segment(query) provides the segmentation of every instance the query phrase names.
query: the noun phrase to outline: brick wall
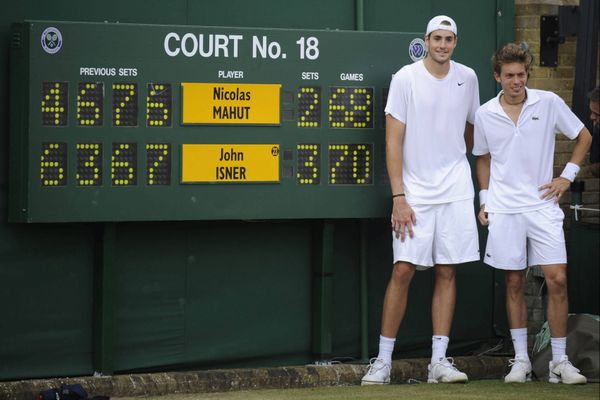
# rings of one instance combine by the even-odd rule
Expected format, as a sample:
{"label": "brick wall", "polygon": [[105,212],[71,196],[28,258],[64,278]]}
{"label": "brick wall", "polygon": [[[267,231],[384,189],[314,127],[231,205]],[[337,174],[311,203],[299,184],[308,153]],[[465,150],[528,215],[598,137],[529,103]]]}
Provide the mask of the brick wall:
{"label": "brick wall", "polygon": [[[570,106],[572,102],[572,91],[574,83],[577,37],[566,38],[565,42],[559,45],[557,67],[540,67],[540,17],[546,15],[558,15],[558,7],[562,5],[569,6],[579,5],[579,0],[515,0],[515,43],[526,42],[534,58],[534,62],[530,70],[530,78],[527,87],[552,91],[559,95]],[[544,283],[542,270],[538,267],[528,271],[525,295],[527,303],[528,317],[529,345],[532,346],[535,334],[539,331],[545,319],[545,307],[542,296]],[[584,207],[598,209],[600,205],[599,196],[599,179],[592,176],[587,167],[589,159],[588,157],[577,178],[585,182],[585,191],[582,196]],[[557,138],[555,157],[554,176],[558,176],[570,158],[574,142],[560,134]],[[565,214],[565,226],[566,236],[568,242],[572,211],[570,207],[570,193],[559,202]],[[600,219],[599,213],[593,212],[582,212],[580,220],[598,224]]]}

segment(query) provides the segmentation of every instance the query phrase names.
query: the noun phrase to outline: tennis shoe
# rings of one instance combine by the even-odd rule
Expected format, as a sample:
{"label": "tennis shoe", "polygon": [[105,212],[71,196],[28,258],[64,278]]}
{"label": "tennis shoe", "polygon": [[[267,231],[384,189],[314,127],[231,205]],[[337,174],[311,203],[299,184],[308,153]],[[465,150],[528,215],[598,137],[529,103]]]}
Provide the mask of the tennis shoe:
{"label": "tennis shoe", "polygon": [[391,365],[386,363],[382,359],[376,358],[372,358],[370,361],[369,367],[367,372],[362,379],[361,385],[378,385],[389,384],[390,382]]}
{"label": "tennis shoe", "polygon": [[586,384],[587,381],[586,377],[579,373],[581,371],[576,368],[568,361],[568,356],[563,354],[559,362],[549,361],[549,382],[552,383],[577,384]]}
{"label": "tennis shoe", "polygon": [[464,383],[468,382],[468,378],[466,374],[460,371],[455,367],[453,358],[449,357],[447,358],[443,358],[438,362],[428,365],[428,383]]}
{"label": "tennis shoe", "polygon": [[530,360],[526,358],[516,358],[509,360],[509,365],[511,368],[510,372],[505,376],[504,381],[506,383],[523,383],[531,381],[532,373],[532,366]]}

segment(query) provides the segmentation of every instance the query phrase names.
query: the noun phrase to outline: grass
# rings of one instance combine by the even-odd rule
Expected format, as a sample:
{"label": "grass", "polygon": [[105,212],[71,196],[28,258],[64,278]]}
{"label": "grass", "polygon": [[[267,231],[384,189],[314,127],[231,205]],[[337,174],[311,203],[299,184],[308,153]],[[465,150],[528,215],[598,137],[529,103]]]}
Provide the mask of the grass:
{"label": "grass", "polygon": [[[332,387],[293,389],[280,389],[241,391],[223,393],[158,396],[144,398],[148,400],[291,400],[299,399],[308,400],[340,400],[344,399],[361,400],[397,400],[401,399],[420,400],[557,400],[600,400],[600,384],[575,385],[552,384],[545,382],[532,382],[524,384],[506,384],[499,380],[480,380],[461,385],[437,384],[426,384],[375,386],[362,387],[358,386]],[[114,400],[138,400],[141,398],[110,398]]]}

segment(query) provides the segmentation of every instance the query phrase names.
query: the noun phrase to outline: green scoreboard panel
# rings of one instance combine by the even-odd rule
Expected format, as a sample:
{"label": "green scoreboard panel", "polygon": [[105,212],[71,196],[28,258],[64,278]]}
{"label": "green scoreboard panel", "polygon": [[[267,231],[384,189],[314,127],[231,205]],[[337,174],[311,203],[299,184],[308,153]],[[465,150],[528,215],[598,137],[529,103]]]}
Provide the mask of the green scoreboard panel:
{"label": "green scoreboard panel", "polygon": [[385,120],[383,111],[391,74],[422,52],[417,33],[397,33],[268,29],[29,21],[13,26],[11,46],[11,125],[9,219],[16,222],[42,222],[329,218],[359,218],[386,217],[390,208],[389,186],[385,169]]}

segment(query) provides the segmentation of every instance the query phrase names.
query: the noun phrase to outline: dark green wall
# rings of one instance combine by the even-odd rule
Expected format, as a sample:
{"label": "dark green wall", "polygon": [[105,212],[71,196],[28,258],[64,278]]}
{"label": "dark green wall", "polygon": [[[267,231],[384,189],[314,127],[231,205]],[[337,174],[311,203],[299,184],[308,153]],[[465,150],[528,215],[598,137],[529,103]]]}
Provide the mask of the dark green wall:
{"label": "dark green wall", "polygon": [[[50,2],[38,0],[2,1],[0,17],[0,283],[0,379],[91,374],[98,366],[120,371],[148,368],[202,367],[304,363],[313,359],[315,268],[321,251],[318,244],[323,227],[320,221],[258,221],[99,224],[7,224],[8,135],[8,51],[10,23],[30,19],[297,28],[353,30],[356,26],[354,0],[309,0],[292,3],[275,0],[214,2],[210,1],[169,1],[147,0],[87,2],[77,1]],[[365,0],[364,21],[365,30],[422,31],[431,15],[445,13],[455,18],[459,27],[459,44],[455,58],[477,69],[483,102],[495,94],[495,84],[489,77],[488,60],[497,43],[512,38],[513,3],[506,1],[423,1]],[[360,222],[341,220],[328,222],[333,226],[331,292],[331,356],[360,359]],[[479,262],[462,266],[458,273],[458,301],[452,341],[458,344],[494,338],[494,275]],[[391,265],[390,233],[386,220],[372,220],[365,223],[367,237],[369,350],[376,351],[382,300]],[[432,275],[428,272],[417,275],[410,294],[410,307],[398,341],[400,351],[427,354],[429,346]],[[497,6],[505,12],[498,20]],[[390,65],[390,74],[401,66]]]}

